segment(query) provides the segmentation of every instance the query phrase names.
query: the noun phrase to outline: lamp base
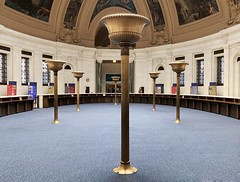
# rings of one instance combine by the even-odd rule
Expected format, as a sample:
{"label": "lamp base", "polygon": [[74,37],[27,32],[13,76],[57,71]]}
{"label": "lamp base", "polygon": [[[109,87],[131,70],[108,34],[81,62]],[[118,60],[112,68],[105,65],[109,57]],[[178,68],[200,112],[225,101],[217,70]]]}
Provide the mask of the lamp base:
{"label": "lamp base", "polygon": [[117,103],[114,103],[114,105],[117,105]]}
{"label": "lamp base", "polygon": [[79,112],[80,110],[80,108],[77,108],[76,111]]}
{"label": "lamp base", "polygon": [[154,109],[153,107],[152,111],[156,111],[155,107]]}
{"label": "lamp base", "polygon": [[114,172],[117,174],[132,174],[137,172],[137,168],[131,166],[130,163],[125,164],[121,163],[119,167],[114,168],[113,171]]}
{"label": "lamp base", "polygon": [[180,119],[176,119],[175,123],[178,124],[182,123],[181,122]]}
{"label": "lamp base", "polygon": [[54,119],[53,124],[59,124],[59,120],[55,120]]}

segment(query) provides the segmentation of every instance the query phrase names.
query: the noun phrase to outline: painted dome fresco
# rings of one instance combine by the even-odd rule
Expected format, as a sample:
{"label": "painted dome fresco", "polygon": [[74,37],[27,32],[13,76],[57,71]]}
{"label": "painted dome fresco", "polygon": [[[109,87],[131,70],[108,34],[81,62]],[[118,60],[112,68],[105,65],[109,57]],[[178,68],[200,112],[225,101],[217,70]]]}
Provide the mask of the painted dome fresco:
{"label": "painted dome fresco", "polygon": [[148,17],[151,22],[150,26],[145,29],[143,33],[143,38],[137,43],[136,47],[148,47],[168,44],[191,40],[212,34],[233,25],[239,23],[240,0],[149,0],[60,0],[2,0],[0,6],[0,24],[13,30],[37,37],[54,41],[67,43],[81,46],[103,48],[114,48],[110,42],[107,29],[99,23],[100,19],[106,15],[116,13],[133,13],[142,15]]}

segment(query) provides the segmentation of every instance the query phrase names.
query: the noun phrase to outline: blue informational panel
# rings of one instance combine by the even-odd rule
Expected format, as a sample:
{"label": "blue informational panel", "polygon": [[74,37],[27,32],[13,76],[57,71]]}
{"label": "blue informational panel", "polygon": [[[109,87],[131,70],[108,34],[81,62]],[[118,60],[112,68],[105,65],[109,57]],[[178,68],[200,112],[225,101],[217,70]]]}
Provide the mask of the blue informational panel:
{"label": "blue informational panel", "polygon": [[198,83],[191,83],[190,92],[192,94],[198,94]]}
{"label": "blue informational panel", "polygon": [[37,82],[29,82],[28,85],[28,94],[31,99],[34,100],[34,106],[37,102]]}
{"label": "blue informational panel", "polygon": [[215,82],[209,82],[209,95],[217,95],[217,83]]}
{"label": "blue informational panel", "polygon": [[48,94],[53,94],[54,92],[54,83],[48,83]]}
{"label": "blue informational panel", "polygon": [[155,88],[156,93],[164,93],[164,84],[157,84],[156,83]]}

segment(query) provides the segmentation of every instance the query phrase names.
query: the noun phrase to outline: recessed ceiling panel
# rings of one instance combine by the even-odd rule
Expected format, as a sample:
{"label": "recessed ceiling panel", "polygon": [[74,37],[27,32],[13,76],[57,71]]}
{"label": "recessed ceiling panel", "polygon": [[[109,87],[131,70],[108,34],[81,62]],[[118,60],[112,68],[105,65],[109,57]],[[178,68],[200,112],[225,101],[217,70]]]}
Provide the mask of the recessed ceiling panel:
{"label": "recessed ceiling panel", "polygon": [[154,26],[154,27],[156,30],[157,31],[161,31],[165,25],[165,21],[163,15],[162,10],[161,8],[158,0],[147,0],[148,5],[151,13],[152,19]]}
{"label": "recessed ceiling panel", "polygon": [[64,24],[65,28],[71,28],[75,27],[77,19],[83,0],[70,0],[65,16],[64,20]]}
{"label": "recessed ceiling panel", "polygon": [[24,14],[38,19],[44,21],[48,22],[50,14],[53,1],[53,0],[15,0],[6,0],[5,3],[5,5],[15,10]]}
{"label": "recessed ceiling panel", "polygon": [[178,20],[180,25],[186,24],[192,22],[206,17],[216,13],[219,11],[218,6],[216,0],[174,0],[178,16]]}
{"label": "recessed ceiling panel", "polygon": [[120,7],[126,9],[131,12],[133,13],[137,13],[136,7],[135,6],[132,0],[98,0],[97,4],[96,5],[92,15],[91,20],[92,21],[97,14],[103,10],[107,8],[114,7]]}

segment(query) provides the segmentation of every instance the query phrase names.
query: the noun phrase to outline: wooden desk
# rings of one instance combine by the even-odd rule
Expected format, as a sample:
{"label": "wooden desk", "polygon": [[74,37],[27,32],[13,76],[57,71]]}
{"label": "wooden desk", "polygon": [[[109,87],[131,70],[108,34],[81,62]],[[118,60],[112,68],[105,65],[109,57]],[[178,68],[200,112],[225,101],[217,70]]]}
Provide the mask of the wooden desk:
{"label": "wooden desk", "polygon": [[[180,104],[181,107],[200,110],[210,112],[227,116],[235,118],[240,119],[240,98],[227,97],[215,96],[193,95],[181,95]],[[80,104],[89,103],[114,103],[114,94],[80,94]],[[175,106],[176,104],[176,95],[172,94],[156,94],[156,104],[162,105],[166,105]],[[152,94],[130,94],[129,99],[129,103],[141,103],[152,104]],[[59,94],[58,98],[59,100],[59,106],[63,105],[76,104],[76,94]],[[49,95],[45,94],[47,95],[42,95],[43,108],[53,107],[54,95]],[[117,94],[118,103],[121,101],[120,94]]]}
{"label": "wooden desk", "polygon": [[4,96],[0,97],[0,117],[16,113],[28,111],[33,110],[33,100],[30,100],[28,95],[25,95],[21,96]]}

